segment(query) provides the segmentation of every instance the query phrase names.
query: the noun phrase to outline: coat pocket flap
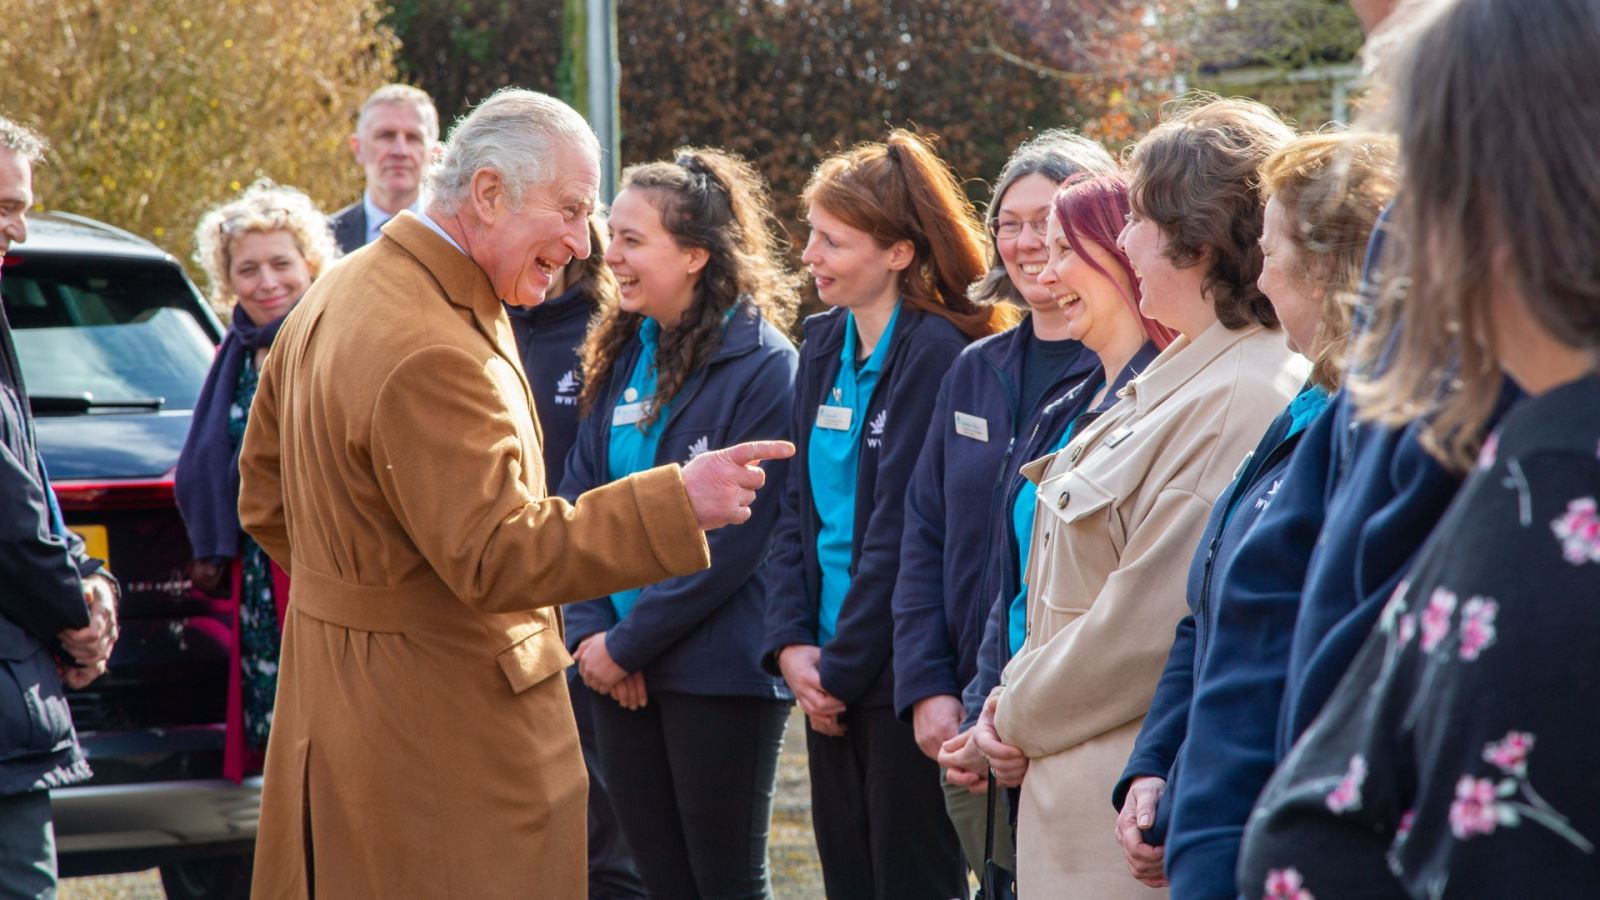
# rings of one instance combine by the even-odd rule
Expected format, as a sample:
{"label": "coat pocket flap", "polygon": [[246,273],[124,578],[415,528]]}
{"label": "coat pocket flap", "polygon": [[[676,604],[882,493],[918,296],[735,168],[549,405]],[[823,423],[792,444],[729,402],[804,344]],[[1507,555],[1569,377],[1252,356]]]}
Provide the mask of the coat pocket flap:
{"label": "coat pocket flap", "polygon": [[496,659],[514,693],[519,693],[560,672],[573,663],[573,659],[563,645],[557,634],[545,627],[541,627],[496,654]]}
{"label": "coat pocket flap", "polygon": [[1074,471],[1046,481],[1038,487],[1039,504],[1064,524],[1071,524],[1105,509],[1116,501],[1115,495],[1082,477]]}

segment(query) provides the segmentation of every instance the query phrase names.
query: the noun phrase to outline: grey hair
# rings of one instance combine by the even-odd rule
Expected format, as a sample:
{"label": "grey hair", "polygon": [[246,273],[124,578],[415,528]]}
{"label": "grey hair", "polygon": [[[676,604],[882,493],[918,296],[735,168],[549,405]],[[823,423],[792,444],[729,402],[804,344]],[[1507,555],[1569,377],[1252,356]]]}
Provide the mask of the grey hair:
{"label": "grey hair", "polygon": [[4,116],[0,116],[0,146],[11,151],[30,163],[40,161],[48,147],[47,141],[34,131]]}
{"label": "grey hair", "polygon": [[968,296],[976,302],[1022,301],[1021,294],[1010,278],[999,255],[994,227],[1004,195],[1016,181],[1034,174],[1043,175],[1059,185],[1075,175],[1085,173],[1093,175],[1109,174],[1118,170],[1117,163],[1104,147],[1095,141],[1065,129],[1050,129],[1019,145],[1003,167],[997,179],[984,218],[987,235],[990,267],[986,273],[969,287]]}
{"label": "grey hair", "polygon": [[481,169],[495,170],[503,178],[511,209],[520,209],[527,189],[550,182],[556,175],[553,153],[563,144],[584,149],[599,158],[599,142],[587,122],[571,107],[552,96],[524,89],[501,88],[454,125],[441,160],[429,173],[430,205],[444,215],[455,215],[466,202],[474,174]]}
{"label": "grey hair", "polygon": [[421,89],[401,83],[391,83],[380,87],[367,97],[359,111],[356,130],[360,135],[370,117],[370,110],[379,105],[400,105],[414,107],[421,117],[424,131],[430,143],[437,140],[440,132],[438,112],[431,96]]}

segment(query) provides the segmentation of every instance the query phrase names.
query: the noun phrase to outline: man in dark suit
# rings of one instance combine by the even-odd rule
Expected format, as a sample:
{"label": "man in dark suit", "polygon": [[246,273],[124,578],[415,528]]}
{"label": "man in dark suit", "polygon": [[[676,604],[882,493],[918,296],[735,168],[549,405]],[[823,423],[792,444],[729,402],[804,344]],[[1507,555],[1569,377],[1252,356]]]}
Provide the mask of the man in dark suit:
{"label": "man in dark suit", "polygon": [[366,186],[361,198],[329,217],[340,250],[346,254],[376,239],[382,226],[402,210],[420,211],[420,187],[427,166],[437,157],[439,127],[437,110],[427,93],[404,84],[388,84],[371,94],[361,108],[355,133],[349,138],[352,152],[365,172]]}
{"label": "man in dark suit", "polygon": [[[77,740],[63,688],[81,689],[102,674],[117,636],[116,587],[100,560],[88,557],[82,540],[66,528],[36,447],[27,394],[8,322],[0,305],[0,585],[0,717],[0,896],[56,897],[57,870],[49,789],[86,781],[92,773]],[[26,213],[32,204],[31,169],[46,149],[41,137],[0,115],[0,257],[27,237]]]}

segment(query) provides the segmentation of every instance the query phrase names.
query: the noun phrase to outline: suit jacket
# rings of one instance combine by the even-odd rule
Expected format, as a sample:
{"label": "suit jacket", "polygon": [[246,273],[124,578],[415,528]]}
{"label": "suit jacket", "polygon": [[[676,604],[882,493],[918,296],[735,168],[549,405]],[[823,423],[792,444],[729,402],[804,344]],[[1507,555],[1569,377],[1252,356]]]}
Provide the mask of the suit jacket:
{"label": "suit jacket", "polygon": [[585,829],[586,781],[562,669],[570,663],[553,606],[704,569],[710,557],[675,466],[652,469],[585,494],[578,505],[546,498],[539,425],[507,317],[482,269],[407,212],[386,225],[381,240],[320,277],[285,324],[263,369],[241,455],[241,522],[292,579],[274,724],[268,750],[253,895],[262,898],[501,898],[582,896],[586,883]]}
{"label": "suit jacket", "polygon": [[348,254],[366,244],[367,225],[364,201],[359,197],[355,202],[331,215],[328,220],[338,246],[343,254]]}
{"label": "suit jacket", "polygon": [[995,723],[1000,736],[1030,757],[1018,824],[1019,892],[1038,897],[1152,898],[1165,896],[1134,881],[1112,839],[1116,811],[1106,802],[1129,756],[1168,654],[1176,626],[1188,611],[1184,584],[1212,506],[1239,466],[1307,376],[1310,364],[1288,350],[1280,331],[1254,327],[1232,332],[1219,322],[1193,340],[1176,340],[1122,393],[1123,399],[1057,453],[1024,466],[1023,473],[1038,483],[1038,510],[1026,578],[1029,588],[1026,642],[1007,666]]}

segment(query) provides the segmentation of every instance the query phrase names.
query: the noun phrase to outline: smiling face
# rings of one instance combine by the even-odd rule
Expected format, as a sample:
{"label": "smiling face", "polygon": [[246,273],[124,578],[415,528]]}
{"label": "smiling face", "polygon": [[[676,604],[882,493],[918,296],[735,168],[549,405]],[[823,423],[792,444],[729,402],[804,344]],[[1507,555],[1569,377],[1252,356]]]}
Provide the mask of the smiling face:
{"label": "smiling face", "polygon": [[898,274],[911,262],[912,254],[909,242],[901,241],[884,248],[867,232],[849,225],[818,204],[811,204],[807,217],[811,230],[801,259],[815,280],[819,298],[829,306],[857,309],[892,303],[898,293]]}
{"label": "smiling face", "polygon": [[411,103],[376,103],[362,116],[357,133],[351,137],[351,146],[357,160],[365,172],[367,189],[376,204],[392,213],[409,206],[418,196],[425,165],[437,137],[427,130],[421,111]]}
{"label": "smiling face", "polygon": [[1127,256],[1138,278],[1139,306],[1143,315],[1179,332],[1192,340],[1217,319],[1202,293],[1206,261],[1180,268],[1164,254],[1169,238],[1155,222],[1131,211],[1126,224],[1116,242]]}
{"label": "smiling face", "polygon": [[264,326],[285,317],[304,295],[312,280],[309,267],[292,234],[285,230],[247,232],[232,239],[229,245],[228,287],[240,306],[257,326]]}
{"label": "smiling face", "polygon": [[1271,303],[1283,327],[1289,349],[1308,355],[1313,347],[1321,320],[1320,302],[1304,277],[1299,251],[1289,238],[1289,229],[1293,227],[1290,217],[1276,199],[1272,197],[1265,206],[1263,233],[1260,241],[1263,252],[1263,267],[1257,282],[1258,287]]}
{"label": "smiling face", "polygon": [[[1045,267],[1048,254],[1045,236],[1037,233],[1033,226],[1044,223],[1058,185],[1045,175],[1034,173],[1018,179],[1009,186],[1000,202],[996,218],[996,247],[1010,280],[1030,307],[1036,311],[1047,311],[1054,307],[1054,298],[1051,291],[1038,285],[1038,276]],[[1005,236],[1015,230],[1015,236]]]}
{"label": "smiling face", "polygon": [[659,192],[629,187],[616,196],[607,223],[611,239],[604,259],[618,279],[621,309],[650,317],[666,328],[674,327],[692,303],[694,288],[708,255],[704,249],[681,247],[664,225],[658,204],[662,199]]}
{"label": "smiling face", "polygon": [[[1052,296],[1052,301],[1059,306],[1067,323],[1068,337],[1079,341],[1096,353],[1103,354],[1107,349],[1131,340],[1135,346],[1142,342],[1142,325],[1125,298],[1123,291],[1131,293],[1133,287],[1122,278],[1118,264],[1109,250],[1078,234],[1078,242],[1089,258],[1075,251],[1056,216],[1051,213],[1048,226],[1048,261],[1038,278],[1039,286]],[[1116,280],[1095,269],[1096,264],[1105,272],[1115,273]]]}
{"label": "smiling face", "polygon": [[598,159],[585,148],[562,143],[554,150],[551,170],[556,173],[552,181],[525,189],[520,209],[512,209],[500,173],[484,168],[472,175],[470,203],[475,225],[469,229],[465,246],[469,255],[487,274],[498,297],[513,306],[530,307],[542,303],[557,273],[574,258],[587,258],[589,251],[587,216],[594,206],[600,178]]}

